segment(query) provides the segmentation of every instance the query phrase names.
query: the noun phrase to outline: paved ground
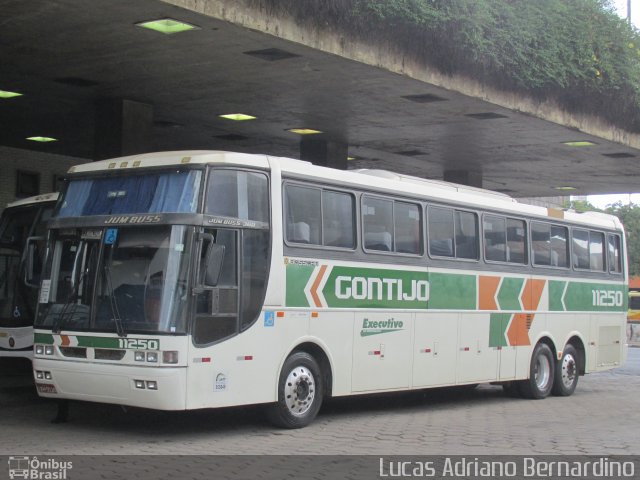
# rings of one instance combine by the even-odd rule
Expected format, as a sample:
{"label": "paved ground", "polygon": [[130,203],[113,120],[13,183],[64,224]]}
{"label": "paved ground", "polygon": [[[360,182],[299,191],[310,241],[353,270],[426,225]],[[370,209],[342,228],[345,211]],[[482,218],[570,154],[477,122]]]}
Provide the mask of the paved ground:
{"label": "paved ground", "polygon": [[34,392],[28,364],[16,373],[16,361],[0,361],[0,455],[151,454],[284,454],[456,455],[503,454],[640,454],[640,436],[638,432],[638,414],[640,410],[640,348],[630,348],[628,364],[614,371],[582,377],[575,395],[567,398],[550,397],[543,401],[536,401],[507,398],[499,387],[482,385],[474,391],[452,389],[335,400],[325,406],[314,424],[304,429],[291,431],[274,429],[263,418],[259,407],[213,411],[177,412],[168,413],[131,409],[126,412],[115,406],[91,404],[72,404],[69,424],[51,424],[56,408],[54,403],[39,398]]}

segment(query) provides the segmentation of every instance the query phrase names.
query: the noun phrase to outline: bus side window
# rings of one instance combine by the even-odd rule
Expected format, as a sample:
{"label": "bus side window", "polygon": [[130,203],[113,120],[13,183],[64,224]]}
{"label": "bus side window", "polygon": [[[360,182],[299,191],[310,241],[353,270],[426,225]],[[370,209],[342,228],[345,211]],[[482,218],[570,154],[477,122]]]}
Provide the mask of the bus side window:
{"label": "bus side window", "polygon": [[362,214],[363,218],[364,248],[370,250],[390,252],[394,251],[393,234],[394,230],[393,215],[393,201],[374,197],[363,196]]}
{"label": "bus side window", "polygon": [[455,211],[455,228],[456,258],[470,259],[474,260],[478,259],[479,242],[478,225],[478,218],[476,214],[471,212],[461,211]]}
{"label": "bus side window", "polygon": [[437,207],[428,207],[428,228],[429,254],[435,256],[454,257],[454,227],[453,210],[449,208]]}
{"label": "bus side window", "polygon": [[620,236],[615,234],[608,234],[608,259],[609,271],[612,273],[618,274],[622,272],[621,253],[621,249]]}
{"label": "bus side window", "polygon": [[591,231],[589,233],[590,242],[589,243],[589,249],[590,269],[596,271],[605,271],[604,250],[605,247],[604,242],[604,233]]}
{"label": "bus side window", "polygon": [[290,242],[317,245],[321,245],[322,233],[321,198],[322,193],[320,189],[300,186],[296,185],[286,185],[285,190],[286,218],[286,239]]}
{"label": "bus side window", "polygon": [[506,222],[505,218],[491,215],[485,215],[483,225],[485,253],[485,259],[491,261],[507,262],[506,237]]}

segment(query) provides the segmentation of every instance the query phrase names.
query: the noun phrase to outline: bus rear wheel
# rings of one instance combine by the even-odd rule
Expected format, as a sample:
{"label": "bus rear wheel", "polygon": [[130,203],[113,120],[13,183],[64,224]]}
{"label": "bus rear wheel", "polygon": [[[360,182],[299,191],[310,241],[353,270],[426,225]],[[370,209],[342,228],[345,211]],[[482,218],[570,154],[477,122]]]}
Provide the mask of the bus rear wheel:
{"label": "bus rear wheel", "polygon": [[278,390],[278,401],[267,408],[267,417],[275,426],[292,429],[305,427],[311,423],[316,416],[321,406],[323,398],[323,386],[320,368],[315,359],[306,352],[295,352],[286,359],[279,377]]}
{"label": "bus rear wheel", "polygon": [[537,399],[544,399],[550,394],[554,383],[554,374],[555,360],[550,347],[544,343],[538,343],[534,349],[531,359],[529,380],[522,380],[519,384],[519,389],[521,394],[524,398]]}
{"label": "bus rear wheel", "polygon": [[555,396],[569,396],[575,391],[578,381],[579,374],[578,363],[578,354],[574,346],[568,343],[563,350],[562,357],[558,362],[556,366],[555,375],[552,392]]}

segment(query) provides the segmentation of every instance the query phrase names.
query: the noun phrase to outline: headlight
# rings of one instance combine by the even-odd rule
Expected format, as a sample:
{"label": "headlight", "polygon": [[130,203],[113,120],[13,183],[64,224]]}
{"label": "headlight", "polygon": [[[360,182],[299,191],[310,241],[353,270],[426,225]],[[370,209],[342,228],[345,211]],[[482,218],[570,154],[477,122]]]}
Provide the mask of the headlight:
{"label": "headlight", "polygon": [[144,362],[145,360],[145,353],[141,351],[136,351],[134,354],[134,360],[136,361],[140,361]]}
{"label": "headlight", "polygon": [[44,351],[45,355],[53,355],[54,353],[54,349],[53,345],[46,345]]}
{"label": "headlight", "polygon": [[146,357],[147,362],[158,362],[158,353],[156,352],[147,352]]}
{"label": "headlight", "polygon": [[40,355],[44,354],[44,346],[42,345],[35,345],[35,354]]}

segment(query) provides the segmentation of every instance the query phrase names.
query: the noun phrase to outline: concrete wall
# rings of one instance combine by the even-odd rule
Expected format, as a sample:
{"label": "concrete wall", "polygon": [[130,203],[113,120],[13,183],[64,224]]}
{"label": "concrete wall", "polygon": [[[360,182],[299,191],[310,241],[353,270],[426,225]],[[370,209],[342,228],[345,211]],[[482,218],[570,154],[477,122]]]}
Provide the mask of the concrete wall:
{"label": "concrete wall", "polygon": [[313,26],[297,24],[295,19],[286,13],[276,14],[260,0],[161,0],[167,3],[303,45],[413,78],[420,81],[445,88],[513,110],[523,112],[542,119],[579,130],[598,137],[634,148],[640,148],[640,136],[609,124],[603,119],[590,115],[565,111],[552,100],[541,102],[520,94],[504,91],[491,85],[484,84],[472,78],[442,73],[425,63],[424,59],[415,57],[384,41],[365,43],[346,30],[338,30],[335,26],[319,23]]}
{"label": "concrete wall", "polygon": [[16,200],[17,174],[19,170],[38,173],[40,177],[40,188],[38,194],[53,192],[54,175],[64,175],[72,165],[86,163],[90,160],[77,158],[0,146],[0,212],[4,209],[7,203]]}

